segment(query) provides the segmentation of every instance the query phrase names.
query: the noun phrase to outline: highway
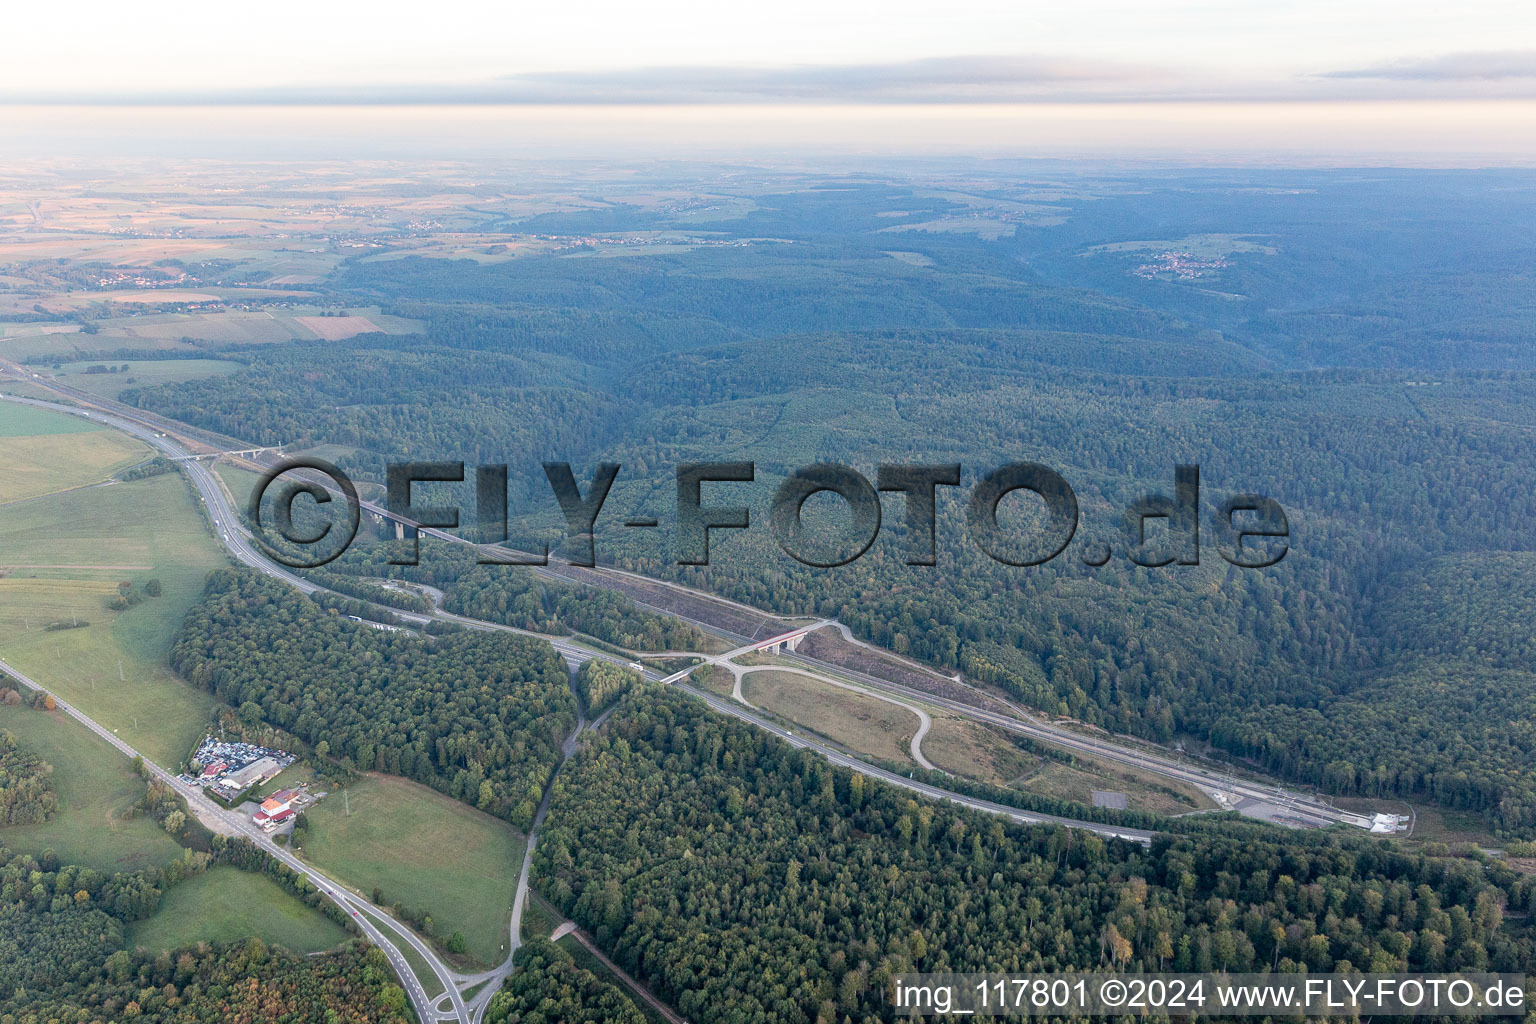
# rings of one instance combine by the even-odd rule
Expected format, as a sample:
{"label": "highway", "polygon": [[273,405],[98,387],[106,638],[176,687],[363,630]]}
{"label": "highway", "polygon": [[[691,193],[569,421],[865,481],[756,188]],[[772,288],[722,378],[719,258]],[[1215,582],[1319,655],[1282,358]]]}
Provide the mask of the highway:
{"label": "highway", "polygon": [[[525,903],[536,829],[548,806],[548,788],[531,832],[515,898],[509,955],[496,969],[472,975],[457,974],[413,931],[276,844],[247,821],[214,805],[198,790],[190,791],[165,769],[145,760],[150,770],[186,798],[199,817],[225,833],[244,836],[315,885],[351,915],[365,935],[385,951],[422,1021],[452,1020],[477,1024],[493,993],[511,969],[511,957],[519,942],[519,911]],[[237,561],[310,595],[324,589],[267,558],[250,536],[216,476],[151,419],[97,397],[47,381],[42,385],[91,406],[83,409],[19,396],[0,396],[5,400],[86,417],[137,438],[182,466],[202,503],[215,535]],[[1154,832],[1031,812],[945,790],[866,763],[820,741],[798,735],[739,704],[692,686],[680,674],[665,680],[718,711],[770,732],[798,748],[813,750],[835,764],[933,799],[944,800],[1027,824],[1059,825],[1149,846]],[[848,678],[867,686],[1100,757],[1143,768],[1206,787],[1233,788],[1233,780],[1036,722],[1021,720],[806,657],[788,653],[790,659],[824,675]],[[519,633],[550,643],[573,668],[595,658],[627,665],[627,659],[568,640],[457,615],[436,608],[431,616],[394,609],[401,620],[422,626],[433,620],[456,622],[473,629]],[[379,930],[379,921],[400,941],[410,946],[437,976],[445,992],[430,999],[407,959]],[[54,694],[60,707],[130,757],[143,755]],[[1263,799],[1276,800],[1276,791],[1252,784],[1238,784]],[[420,532],[459,544],[472,542],[437,530],[424,529]],[[467,1004],[461,992],[482,982],[488,982]],[[38,690],[43,687],[0,662],[13,676]],[[581,727],[566,742],[565,757],[571,756]],[[647,669],[646,677],[662,682],[660,673]],[[698,623],[713,632],[728,635],[717,627]]]}
{"label": "highway", "polygon": [[[784,652],[788,660],[820,674],[845,678],[910,701],[915,700],[1059,747],[1228,795],[1233,803],[1245,800],[1286,806],[1294,815],[1318,826],[1343,822],[1360,827],[1360,816],[1340,811],[1311,797],[1273,785],[1250,782],[1182,760],[1078,733],[1023,714],[1009,715],[791,652]],[[199,462],[187,459],[180,463],[186,467],[218,533],[237,559],[309,594],[323,589],[267,559],[248,537],[239,515],[233,511],[212,472]],[[172,457],[185,456],[185,451],[151,424],[127,418],[135,411],[122,406],[128,415],[102,409],[100,400],[78,391],[69,397],[90,398],[97,407],[90,416],[142,439]],[[626,660],[558,637],[530,634],[549,641],[573,666],[596,656],[622,664]],[[480,621],[440,611],[433,617],[458,622],[469,627],[527,633],[499,624]],[[470,544],[466,539],[435,529],[422,528],[421,533],[453,543]],[[429,617],[396,610],[401,619],[421,625],[430,621]],[[56,403],[12,397],[7,400],[60,409]],[[736,640],[747,640],[698,621],[697,625]],[[389,516],[388,511],[365,502],[364,508]],[[49,381],[47,386],[67,393],[72,391]],[[749,639],[739,650],[750,650],[755,645]],[[825,625],[840,626],[827,619]]]}
{"label": "highway", "polygon": [[[923,703],[1064,749],[1192,785],[1232,806],[1280,807],[1299,824],[1321,827],[1341,823],[1369,829],[1369,818],[1335,808],[1311,796],[1276,784],[1246,781],[1231,774],[1141,746],[1102,739],[1054,725],[1002,701],[1014,714],[1005,714],[986,706],[996,700],[979,692],[977,703],[957,700],[801,654],[785,652],[786,659],[816,673],[857,682],[896,697]],[[589,586],[601,586],[604,575],[631,577],[760,616],[768,613],[675,584],[610,569],[569,569],[552,562],[549,566],[535,569],[542,576]],[[135,420],[134,436],[162,433],[152,416],[45,378],[32,377],[33,383],[100,408],[99,419],[114,413],[115,425]],[[311,593],[319,588],[266,562],[236,527],[231,536],[248,551],[236,557]],[[646,605],[655,612],[685,621],[724,638],[750,646],[754,639],[672,611]],[[443,541],[480,547],[467,539],[434,528],[418,527],[420,533]],[[363,509],[394,521],[405,522],[382,506],[364,500]],[[481,548],[502,557],[529,559],[529,554],[498,546]],[[594,656],[588,648],[576,654],[558,640],[551,640],[568,660]],[[185,464],[209,481],[214,491],[219,491],[209,469],[189,459]],[[264,453],[254,461],[267,466],[281,461],[282,455]],[[835,619],[822,622],[851,638],[851,632]],[[397,611],[402,619],[424,623],[425,618]],[[0,359],[0,364],[26,376],[26,370]],[[225,508],[223,519],[238,524],[240,519]],[[329,481],[315,473],[306,477],[322,484]],[[207,488],[200,481],[197,486],[207,502]],[[255,450],[250,444],[240,450]]]}
{"label": "highway", "polygon": [[[241,815],[224,810],[206,797],[200,787],[187,787],[172,773],[148,759],[105,727],[2,660],[0,668],[33,689],[51,693],[58,707],[129,757],[139,757],[155,776],[184,798],[199,819],[216,831],[247,838],[292,870],[306,877],[352,916],[366,936],[387,954],[423,1023],[445,1017],[470,1024],[471,1018],[457,987],[457,976],[416,933],[280,846]],[[212,473],[198,462],[186,460],[179,463],[186,469],[208,513],[214,532],[237,559],[309,594],[321,588],[266,560],[249,540]],[[1,396],[5,400],[85,416],[124,431],[170,456],[185,454],[181,447],[152,428],[98,411],[75,410],[52,403],[13,396]],[[444,1016],[435,1011],[412,967],[392,942],[379,932],[373,915],[404,943],[409,944],[432,968],[451,997],[452,1013]]]}
{"label": "highway", "polygon": [[730,700],[679,681],[672,685],[706,702],[712,709],[747,722],[772,733],[793,746],[816,751],[833,763],[850,769],[868,777],[936,799],[1009,818],[1020,823],[1057,825],[1092,832],[1108,838],[1115,838],[1150,845],[1156,832],[1108,825],[1028,811],[949,791],[876,767],[817,741],[803,736],[751,712]]}

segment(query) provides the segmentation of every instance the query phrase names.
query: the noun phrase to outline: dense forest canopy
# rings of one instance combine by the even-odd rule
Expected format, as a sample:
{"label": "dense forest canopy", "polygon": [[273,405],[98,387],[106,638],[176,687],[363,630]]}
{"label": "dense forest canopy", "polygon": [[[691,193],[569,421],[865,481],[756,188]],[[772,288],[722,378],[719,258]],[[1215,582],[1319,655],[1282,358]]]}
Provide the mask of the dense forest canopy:
{"label": "dense forest canopy", "polygon": [[0,730],[0,825],[20,825],[41,823],[52,817],[58,811],[58,798],[52,782],[52,766],[36,754],[23,750],[10,730]]}
{"label": "dense forest canopy", "polygon": [[644,1024],[647,1018],[624,992],[576,964],[569,953],[546,940],[535,940],[521,946],[516,955],[516,971],[492,998],[486,1009],[485,1020],[490,1024]]}
{"label": "dense forest canopy", "polygon": [[[211,1024],[233,1020],[286,1020],[329,1024],[338,1019],[403,1024],[410,1019],[404,991],[396,984],[383,953],[353,941],[320,956],[304,957],[255,939],[231,944],[200,943],[187,949],[155,953],[126,947],[124,925],[153,915],[165,891],[218,863],[265,873],[311,906],[331,907],[314,887],[250,844],[217,837],[211,855],[187,850],[182,860],[132,873],[112,873],[60,862],[50,851],[38,859],[0,847],[0,1018],[25,1024],[133,1019],[178,1024]],[[331,908],[338,921],[346,925],[346,915]]]}
{"label": "dense forest canopy", "polygon": [[172,650],[171,663],[186,679],[213,692],[220,700],[290,732],[349,769],[385,771],[421,782],[526,829],[559,757],[559,745],[576,724],[577,710],[564,663],[547,642],[505,633],[466,632],[429,641],[409,634],[382,632],[328,613],[295,590],[252,569],[226,569],[210,574],[206,598],[187,615]]}
{"label": "dense forest canopy", "polygon": [[550,817],[535,854],[543,892],[692,1021],[800,1021],[887,1020],[887,981],[902,971],[1223,970],[1373,971],[1524,970],[1536,952],[1529,929],[1507,929],[1504,917],[1536,910],[1534,880],[1494,863],[1429,858],[1371,838],[1294,834],[1232,823],[1157,840],[1150,849],[1069,830],[1019,826],[867,780],[736,721],[715,716],[696,700],[653,688],[624,700],[606,730],[557,779]]}

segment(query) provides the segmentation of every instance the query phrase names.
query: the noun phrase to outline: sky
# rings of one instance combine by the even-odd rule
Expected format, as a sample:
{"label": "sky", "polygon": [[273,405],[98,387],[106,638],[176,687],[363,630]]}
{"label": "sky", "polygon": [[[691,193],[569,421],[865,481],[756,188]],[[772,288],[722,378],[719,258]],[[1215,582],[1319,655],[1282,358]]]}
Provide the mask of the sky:
{"label": "sky", "polygon": [[286,98],[367,96],[370,90],[413,88],[435,97],[624,99],[626,89],[672,89],[667,101],[704,99],[756,88],[772,99],[923,99],[925,93],[944,101],[967,85],[980,100],[1054,98],[1299,98],[1327,96],[1536,95],[1536,4],[1523,0],[1353,2],[1349,0],[950,0],[776,0],[772,3],[706,3],[695,0],[577,0],[540,4],[462,0],[349,2],[281,0],[252,4],[77,2],[9,4],[4,19],[10,44],[0,68],[0,95],[8,99],[217,98],[253,93]]}
{"label": "sky", "polygon": [[[733,144],[834,145],[924,151],[967,147],[1020,154],[1183,153],[1208,159],[1308,154],[1321,159],[1447,164],[1536,163],[1536,4],[1528,0],[1393,0],[948,0],[779,0],[749,4],[668,0],[566,0],[560,3],[273,0],[257,5],[79,1],[12,4],[3,15],[8,48],[0,67],[0,125],[22,149],[180,138],[209,145],[259,124],[277,145],[358,134],[357,107],[419,107],[394,118],[402,143],[470,148],[522,138],[530,148],[567,151],[633,135],[628,145],[703,147]],[[262,109],[216,116],[192,107]],[[166,119],[154,107],[189,110]],[[540,109],[570,108],[552,119]]]}

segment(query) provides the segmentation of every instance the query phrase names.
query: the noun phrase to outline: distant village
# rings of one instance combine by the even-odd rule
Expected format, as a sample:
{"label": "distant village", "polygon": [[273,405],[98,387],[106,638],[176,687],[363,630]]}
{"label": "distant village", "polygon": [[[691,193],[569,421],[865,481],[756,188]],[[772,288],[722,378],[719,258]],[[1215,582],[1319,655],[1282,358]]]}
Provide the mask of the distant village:
{"label": "distant village", "polygon": [[1146,279],[1153,279],[1167,275],[1183,280],[1195,279],[1212,275],[1230,265],[1225,258],[1198,258],[1187,252],[1165,251],[1154,261],[1142,264],[1135,268],[1134,275]]}

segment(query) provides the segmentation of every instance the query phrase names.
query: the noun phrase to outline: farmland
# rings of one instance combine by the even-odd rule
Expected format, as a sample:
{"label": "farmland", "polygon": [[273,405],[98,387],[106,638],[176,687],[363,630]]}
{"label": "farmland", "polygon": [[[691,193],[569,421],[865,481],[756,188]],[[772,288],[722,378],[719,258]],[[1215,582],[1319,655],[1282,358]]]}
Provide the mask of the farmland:
{"label": "farmland", "polygon": [[[105,487],[71,491],[0,507],[0,550],[6,557],[0,582],[0,640],[9,661],[78,706],[159,763],[179,765],[211,715],[212,698],[175,677],[165,663],[170,641],[186,610],[201,593],[206,573],[225,561],[195,508],[183,478],[173,473]],[[124,582],[139,595],[150,578],[160,581],[160,597],[145,596],[123,611],[108,607]]]}
{"label": "farmland", "polygon": [[[123,351],[142,353],[146,350],[193,357],[242,346],[339,340],[370,332],[405,334],[419,326],[414,321],[387,315],[372,307],[335,311],[288,300],[282,292],[246,298],[233,290],[222,290],[227,297],[205,293],[207,298],[176,297],[173,292],[136,293],[130,303],[118,292],[71,293],[57,301],[61,312],[87,317],[92,329],[88,334],[74,321],[5,323],[0,312],[0,357],[46,363],[96,362],[97,353]],[[198,308],[179,308],[184,303],[195,303]],[[70,383],[83,387],[78,376]]]}
{"label": "farmland", "polygon": [[89,372],[91,368],[105,365],[96,361],[70,362],[53,371],[53,375],[63,383],[105,398],[116,399],[123,391],[133,387],[160,384],[175,384],[233,372],[241,368],[242,364],[228,360],[210,359],[169,359],[157,360],[112,361],[113,372]]}
{"label": "farmland", "polygon": [[457,929],[466,937],[468,954],[485,963],[500,960],[524,841],[508,824],[419,785],[393,776],[370,775],[349,787],[345,797],[335,791],[306,813],[312,825],[303,855],[321,868],[367,894],[379,886],[386,906],[398,902],[409,910],[425,909],[433,918],[432,934],[445,939]]}
{"label": "farmland", "polygon": [[172,950],[201,941],[232,942],[255,936],[270,944],[279,945],[300,953],[316,952],[336,946],[347,938],[346,931],[266,876],[226,866],[218,866],[182,882],[168,890],[154,916],[130,926],[126,937],[129,947],[140,946],[152,951]]}
{"label": "farmland", "polygon": [[115,472],[149,456],[147,447],[124,435],[72,416],[6,403],[0,405],[0,505],[100,481]]}

